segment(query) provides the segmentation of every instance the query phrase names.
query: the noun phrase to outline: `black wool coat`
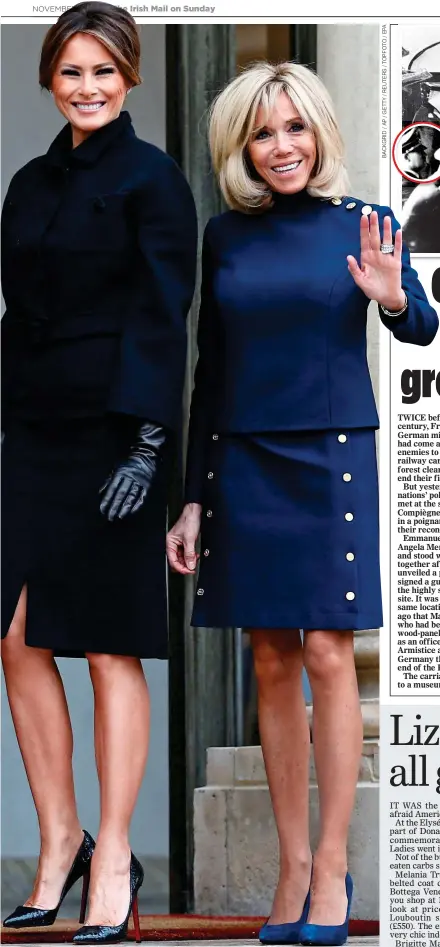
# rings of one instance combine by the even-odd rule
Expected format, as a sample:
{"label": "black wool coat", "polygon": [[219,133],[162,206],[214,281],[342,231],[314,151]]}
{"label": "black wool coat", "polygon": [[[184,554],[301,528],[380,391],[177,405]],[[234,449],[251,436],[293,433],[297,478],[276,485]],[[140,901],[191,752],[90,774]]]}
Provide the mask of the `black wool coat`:
{"label": "black wool coat", "polygon": [[41,418],[101,416],[110,411],[147,418],[174,429],[179,428],[186,353],[186,317],[192,300],[196,269],[197,219],[190,187],[175,162],[158,148],[136,137],[128,112],[121,112],[118,118],[99,129],[73,149],[70,124],[61,130],[45,155],[33,159],[14,175],[7,193],[2,214],[2,251],[3,291],[7,309],[2,322],[3,378],[3,416],[7,426],[9,417]]}

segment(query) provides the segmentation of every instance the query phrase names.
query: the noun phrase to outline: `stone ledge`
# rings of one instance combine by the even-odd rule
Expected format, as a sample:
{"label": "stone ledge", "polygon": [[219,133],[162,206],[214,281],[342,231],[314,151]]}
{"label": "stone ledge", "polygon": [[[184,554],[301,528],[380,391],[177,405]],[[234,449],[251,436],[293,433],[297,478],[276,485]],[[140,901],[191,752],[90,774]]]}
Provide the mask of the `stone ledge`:
{"label": "stone ledge", "polygon": [[[233,940],[230,939],[226,940],[178,940],[179,947],[260,947],[259,941],[252,939],[247,939]],[[347,940],[347,947],[379,947],[379,939],[376,937],[356,937],[356,936]],[[169,947],[170,940],[155,940],[155,947]],[[65,941],[61,942],[53,943],[51,947],[65,947]],[[45,944],[34,944],[34,947],[47,947],[47,940]]]}
{"label": "stone ledge", "polygon": [[380,642],[378,633],[372,631],[364,633],[357,632],[354,637],[354,648],[356,669],[363,668],[378,669],[380,660]]}
{"label": "stone ledge", "polygon": [[[267,784],[209,786],[194,790],[194,840],[195,848],[194,873],[195,912],[210,915],[269,915],[278,873],[278,843],[272,808]],[[350,870],[354,878],[355,892],[352,917],[365,920],[377,920],[379,915],[378,864],[379,841],[378,784],[370,781],[358,784],[350,830],[348,851]],[[312,848],[316,847],[319,828],[318,790],[316,786],[310,786],[310,825]]]}
{"label": "stone ledge", "polygon": [[[380,727],[380,707],[378,699],[374,696],[370,698],[361,700],[361,709],[363,724],[364,739],[378,739]],[[307,704],[307,712],[310,728],[312,725],[312,719],[313,709],[312,704]]]}
{"label": "stone ledge", "polygon": [[[262,753],[261,746],[249,746],[244,747],[212,747],[207,750],[207,787],[267,785],[267,780]],[[359,781],[376,783],[379,778],[379,748],[377,740],[371,739],[364,740],[359,776]],[[312,783],[316,782],[316,777],[313,756],[313,744],[311,750],[310,778]]]}

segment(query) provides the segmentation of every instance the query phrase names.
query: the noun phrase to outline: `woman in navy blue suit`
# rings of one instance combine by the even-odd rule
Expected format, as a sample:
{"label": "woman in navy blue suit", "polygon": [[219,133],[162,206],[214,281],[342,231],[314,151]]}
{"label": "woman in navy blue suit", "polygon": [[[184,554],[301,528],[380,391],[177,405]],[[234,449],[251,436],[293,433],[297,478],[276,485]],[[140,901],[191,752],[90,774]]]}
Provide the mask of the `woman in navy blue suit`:
{"label": "woman in navy blue suit", "polygon": [[[313,72],[300,65],[256,63],[232,81],[215,101],[211,115],[210,139],[214,168],[231,210],[210,220],[205,231],[198,343],[199,353],[191,410],[185,508],[167,538],[170,565],[183,575],[195,571],[195,541],[201,529],[201,558],[192,623],[197,626],[240,626],[251,632],[257,681],[260,734],[280,843],[280,874],[270,919],[259,934],[263,943],[344,944],[353,885],[347,871],[347,833],[355,795],[363,733],[353,649],[353,631],[382,625],[378,532],[378,502],[375,437],[378,420],[366,358],[366,317],[369,300],[377,300],[381,321],[402,341],[426,345],[434,338],[439,322],[412,267],[392,210],[349,197],[341,140],[328,92]],[[302,688],[302,667],[306,667],[313,693],[313,740],[320,799],[321,835],[312,863],[308,830],[309,731]]]}

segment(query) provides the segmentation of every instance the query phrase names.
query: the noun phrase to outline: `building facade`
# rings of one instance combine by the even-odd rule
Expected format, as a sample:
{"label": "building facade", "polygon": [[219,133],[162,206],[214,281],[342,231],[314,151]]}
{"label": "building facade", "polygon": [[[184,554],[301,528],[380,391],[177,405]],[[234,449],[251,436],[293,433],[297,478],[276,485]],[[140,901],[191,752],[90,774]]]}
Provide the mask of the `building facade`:
{"label": "building facade", "polygon": [[[208,218],[223,207],[211,172],[205,132],[206,110],[214,94],[246,63],[263,58],[274,60],[292,58],[315,67],[333,96],[345,142],[352,192],[366,202],[379,199],[379,26],[362,24],[344,25],[147,25],[141,26],[143,84],[133,92],[127,104],[138,135],[170,151],[183,168],[196,198],[201,232]],[[149,763],[133,825],[133,847],[146,864],[152,901],[144,903],[143,910],[168,909],[168,869],[171,912],[195,908],[216,912],[212,898],[203,899],[197,879],[203,869],[203,840],[199,834],[195,891],[193,883],[194,836],[193,801],[196,788],[200,816],[204,786],[211,786],[221,764],[225,788],[231,778],[231,750],[255,741],[254,686],[246,641],[238,629],[190,629],[189,622],[193,582],[170,576],[170,661],[144,661],[152,698],[152,736]],[[41,93],[38,84],[38,56],[46,25],[25,24],[2,27],[2,143],[2,173],[3,195],[14,171],[35,155],[46,151],[63,122],[46,93]],[[38,855],[38,829],[32,801],[16,743],[3,687],[2,758],[2,829],[3,887],[5,903],[21,903],[27,895]],[[93,733],[92,692],[85,662],[64,660],[59,661],[71,709],[75,738],[75,768],[78,799],[82,822],[93,834],[98,820],[98,790],[93,775]],[[378,733],[378,635],[375,631],[359,633],[356,645],[358,670],[364,711],[367,764],[374,756]],[[184,413],[186,422],[196,353],[197,295],[189,319],[189,351]],[[257,889],[246,892],[246,912],[264,914],[272,880],[269,876],[263,900]],[[377,392],[378,325],[372,314],[369,330],[369,360]],[[247,746],[240,758],[258,780],[267,794],[258,754]],[[170,522],[180,513],[182,470],[176,467],[170,501]],[[227,913],[244,913],[240,899],[230,892]],[[206,755],[209,747],[229,748],[220,757],[210,750],[210,771],[206,773]],[[374,804],[365,808],[367,821],[374,823]],[[373,767],[371,785],[378,785]]]}

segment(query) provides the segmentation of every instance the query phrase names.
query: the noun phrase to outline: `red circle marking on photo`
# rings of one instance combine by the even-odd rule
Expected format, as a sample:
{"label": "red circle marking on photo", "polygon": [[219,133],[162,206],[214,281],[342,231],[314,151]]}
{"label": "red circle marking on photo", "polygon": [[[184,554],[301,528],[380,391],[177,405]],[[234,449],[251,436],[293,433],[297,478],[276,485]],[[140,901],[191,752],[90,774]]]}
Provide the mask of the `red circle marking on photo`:
{"label": "red circle marking on photo", "polygon": [[397,144],[403,135],[407,133],[410,128],[428,127],[432,127],[440,133],[440,125],[430,122],[417,122],[406,126],[398,133],[393,143],[392,150],[392,157],[394,165],[401,176],[412,183],[417,184],[431,184],[440,180],[440,162],[439,165],[439,173],[435,178],[431,176],[427,178],[420,179],[406,174],[399,166],[397,162],[395,153]]}

